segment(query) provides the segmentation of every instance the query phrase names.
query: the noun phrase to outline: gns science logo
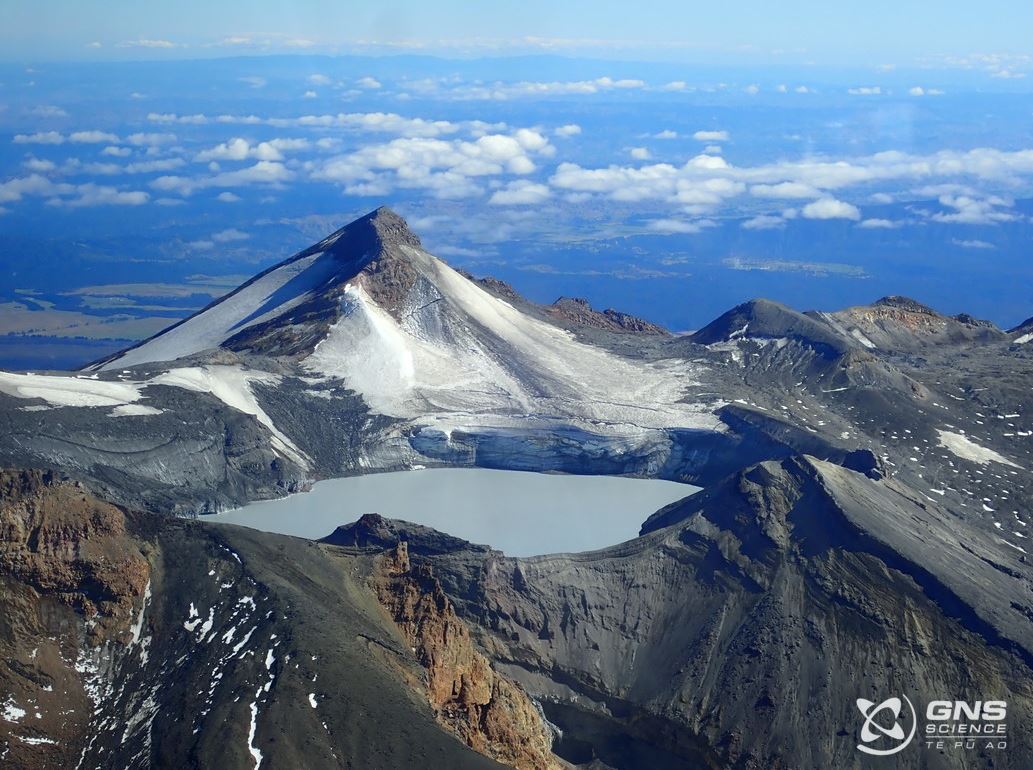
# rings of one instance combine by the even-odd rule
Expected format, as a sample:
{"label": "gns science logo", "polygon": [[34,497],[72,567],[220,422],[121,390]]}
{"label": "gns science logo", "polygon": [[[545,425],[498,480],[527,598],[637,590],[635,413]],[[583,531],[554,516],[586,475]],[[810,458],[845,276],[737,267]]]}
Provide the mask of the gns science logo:
{"label": "gns science logo", "polygon": [[[903,696],[910,713],[905,715],[905,722],[910,722],[910,730],[906,734],[900,723],[903,705],[900,697],[892,697],[877,705],[873,702],[862,698],[857,699],[856,704],[864,718],[864,722],[860,734],[861,743],[857,745],[857,750],[871,755],[884,756],[895,754],[904,749],[913,740],[917,727],[917,718],[913,704],[907,697]],[[892,726],[886,727],[877,719],[886,711],[892,718]],[[886,745],[878,748],[870,744]]]}
{"label": "gns science logo", "polygon": [[[998,750],[1007,748],[1007,703],[1003,701],[934,700],[928,703],[925,712],[926,723],[923,730],[923,741],[927,749],[973,749]],[[913,704],[906,696],[889,698],[879,703],[862,698],[857,699],[856,705],[863,718],[857,750],[873,756],[888,756],[898,753],[912,743],[918,730],[918,716]]]}

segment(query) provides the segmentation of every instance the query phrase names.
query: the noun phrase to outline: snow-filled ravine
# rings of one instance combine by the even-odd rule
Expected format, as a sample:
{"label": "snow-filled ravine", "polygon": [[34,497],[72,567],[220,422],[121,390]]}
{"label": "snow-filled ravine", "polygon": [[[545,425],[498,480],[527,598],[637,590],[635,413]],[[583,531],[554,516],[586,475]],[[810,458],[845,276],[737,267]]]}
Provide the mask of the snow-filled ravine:
{"label": "snow-filled ravine", "polygon": [[311,538],[325,537],[340,525],[353,522],[363,514],[372,513],[422,524],[475,543],[486,544],[514,556],[593,550],[635,538],[643,521],[658,509],[697,491],[697,487],[670,481],[603,476],[541,474],[528,472],[464,468],[417,470],[366,475],[317,482],[309,492],[277,500],[257,502],[204,520],[245,525],[266,531]]}

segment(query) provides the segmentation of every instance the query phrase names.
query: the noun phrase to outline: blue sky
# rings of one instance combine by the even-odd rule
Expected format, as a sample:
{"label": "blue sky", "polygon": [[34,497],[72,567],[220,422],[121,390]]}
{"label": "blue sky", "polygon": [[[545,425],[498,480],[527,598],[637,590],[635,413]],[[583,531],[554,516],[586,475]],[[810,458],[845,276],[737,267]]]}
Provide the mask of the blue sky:
{"label": "blue sky", "polygon": [[375,3],[263,0],[144,2],[137,0],[3,0],[0,51],[5,60],[91,59],[212,56],[243,53],[297,51],[321,52],[418,51],[442,54],[552,52],[615,58],[647,57],[681,61],[766,61],[908,66],[934,57],[1016,56],[1032,50],[1028,32],[1033,26],[1033,4],[1016,0],[959,1],[877,0],[844,3],[801,0],[688,3],[677,0],[638,2],[528,0],[476,4],[459,0],[387,0]]}

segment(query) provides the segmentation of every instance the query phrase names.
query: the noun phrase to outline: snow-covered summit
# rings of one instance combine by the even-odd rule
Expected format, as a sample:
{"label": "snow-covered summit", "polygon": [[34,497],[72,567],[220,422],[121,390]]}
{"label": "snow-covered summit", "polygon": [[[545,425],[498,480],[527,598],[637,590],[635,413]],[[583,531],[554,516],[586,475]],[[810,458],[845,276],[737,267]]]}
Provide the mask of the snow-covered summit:
{"label": "snow-covered summit", "polygon": [[347,283],[372,263],[390,263],[394,269],[379,268],[388,284],[400,273],[395,257],[402,246],[420,248],[420,240],[399,216],[388,208],[379,208],[333,233],[321,241],[261,273],[192,316],[126,350],[86,367],[88,371],[110,370],[148,363],[171,361],[220,347],[276,355],[295,355],[313,347],[336,319],[339,299]]}

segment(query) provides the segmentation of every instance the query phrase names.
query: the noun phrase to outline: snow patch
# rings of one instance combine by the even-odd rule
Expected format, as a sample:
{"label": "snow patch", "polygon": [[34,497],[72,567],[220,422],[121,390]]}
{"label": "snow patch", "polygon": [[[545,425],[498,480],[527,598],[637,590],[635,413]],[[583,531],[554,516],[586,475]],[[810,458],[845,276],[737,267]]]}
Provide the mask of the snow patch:
{"label": "snow patch", "polygon": [[862,344],[865,348],[873,349],[877,347],[875,343],[870,340],[860,329],[852,328],[850,331],[851,336]]}
{"label": "snow patch", "polygon": [[263,755],[261,751],[253,745],[257,729],[258,706],[257,699],[262,692],[260,688],[256,694],[256,700],[250,704],[250,712],[251,716],[248,737],[248,748],[249,752],[255,761],[255,768],[256,770],[261,766]]}
{"label": "snow patch", "polygon": [[4,720],[9,722],[16,723],[26,716],[26,711],[18,706],[11,695],[5,702],[0,713]]}
{"label": "snow patch", "polygon": [[138,615],[130,629],[132,637],[131,645],[135,645],[140,642],[143,626],[144,618],[148,603],[151,597],[151,583],[148,579],[145,589],[140,610]]}
{"label": "snow patch", "polygon": [[164,410],[140,404],[126,404],[115,407],[108,415],[112,417],[143,416],[158,415],[164,413]]}
{"label": "snow patch", "polygon": [[942,430],[936,430],[939,437],[939,445],[945,447],[956,456],[983,465],[993,462],[1017,468],[1022,467],[993,450],[977,444],[966,436],[961,434]]}
{"label": "snow patch", "polygon": [[282,455],[305,468],[309,468],[309,459],[291,440],[278,429],[259,404],[252,390],[252,384],[258,382],[273,385],[280,383],[280,379],[277,375],[225,365],[174,368],[149,380],[148,384],[173,386],[197,392],[209,393],[231,408],[253,416],[272,433],[274,448]]}
{"label": "snow patch", "polygon": [[42,399],[54,406],[101,407],[117,407],[139,400],[142,396],[139,385],[135,383],[111,382],[67,376],[54,375],[20,374],[0,371],[0,392],[14,397],[28,399]]}

